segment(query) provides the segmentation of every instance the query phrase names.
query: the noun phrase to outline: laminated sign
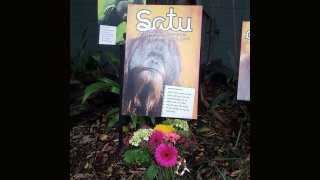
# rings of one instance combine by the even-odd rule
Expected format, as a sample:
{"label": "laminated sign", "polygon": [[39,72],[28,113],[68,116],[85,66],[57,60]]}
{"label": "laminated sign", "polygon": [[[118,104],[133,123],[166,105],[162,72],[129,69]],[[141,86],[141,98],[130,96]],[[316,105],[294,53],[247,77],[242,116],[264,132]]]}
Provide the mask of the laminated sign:
{"label": "laminated sign", "polygon": [[242,27],[241,46],[240,58],[239,69],[238,87],[237,96],[237,100],[241,100],[250,101],[250,21],[244,21]]}
{"label": "laminated sign", "polygon": [[202,6],[170,5],[141,5],[129,4],[128,9],[126,39],[122,101],[121,115],[131,115],[178,118],[193,119],[197,119],[198,94],[200,54],[202,11]]}
{"label": "laminated sign", "polygon": [[146,0],[98,0],[98,11],[97,9],[98,14],[99,36],[99,44],[104,45],[114,45],[117,43],[123,42],[124,40],[124,35],[126,30],[127,8],[128,4],[146,4]]}

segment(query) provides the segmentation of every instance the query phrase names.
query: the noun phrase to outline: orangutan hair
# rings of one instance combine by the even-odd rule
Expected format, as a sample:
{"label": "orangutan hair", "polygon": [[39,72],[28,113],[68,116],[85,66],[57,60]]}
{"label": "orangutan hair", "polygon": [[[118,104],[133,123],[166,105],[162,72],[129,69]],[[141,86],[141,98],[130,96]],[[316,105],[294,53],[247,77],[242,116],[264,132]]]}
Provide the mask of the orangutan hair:
{"label": "orangutan hair", "polygon": [[165,31],[157,29],[144,32],[140,37],[128,41],[126,55],[126,60],[124,66],[124,86],[122,108],[122,114],[125,115],[129,114],[151,116],[161,116],[161,113],[164,85],[178,85],[178,78],[180,74],[180,52],[178,46],[173,38]]}

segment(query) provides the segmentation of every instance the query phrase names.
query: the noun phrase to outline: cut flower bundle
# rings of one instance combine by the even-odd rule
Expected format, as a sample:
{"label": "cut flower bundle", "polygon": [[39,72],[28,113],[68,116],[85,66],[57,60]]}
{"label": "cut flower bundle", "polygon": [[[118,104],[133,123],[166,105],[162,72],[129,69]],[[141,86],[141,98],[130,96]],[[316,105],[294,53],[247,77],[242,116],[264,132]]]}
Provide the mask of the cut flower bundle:
{"label": "cut flower bundle", "polygon": [[137,130],[130,139],[128,143],[134,147],[126,151],[124,159],[125,163],[134,163],[138,162],[144,165],[149,167],[145,175],[145,179],[155,179],[153,178],[164,180],[175,179],[176,175],[179,176],[183,176],[184,173],[189,172],[189,169],[187,167],[186,160],[184,157],[190,144],[189,131],[189,127],[187,121],[182,120],[178,119],[167,119],[161,124],[156,125],[153,129],[149,128],[141,129]]}

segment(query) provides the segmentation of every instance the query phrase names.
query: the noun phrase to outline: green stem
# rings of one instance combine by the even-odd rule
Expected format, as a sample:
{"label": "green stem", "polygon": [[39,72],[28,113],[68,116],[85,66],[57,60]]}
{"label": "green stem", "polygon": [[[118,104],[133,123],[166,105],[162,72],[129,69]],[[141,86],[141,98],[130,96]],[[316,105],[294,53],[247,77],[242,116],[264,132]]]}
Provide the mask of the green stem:
{"label": "green stem", "polygon": [[161,166],[159,166],[159,169],[160,173],[159,174],[160,180],[164,180],[163,176],[164,174],[164,173]]}
{"label": "green stem", "polygon": [[171,167],[171,172],[173,180],[175,180],[175,171],[174,170],[175,166]]}
{"label": "green stem", "polygon": [[164,167],[160,166],[161,171],[162,173],[161,172],[162,176],[162,180],[167,180],[167,175]]}
{"label": "green stem", "polygon": [[168,174],[169,179],[172,180],[171,170],[170,169],[172,168],[167,168]]}
{"label": "green stem", "polygon": [[170,174],[167,167],[166,169],[165,167],[166,174],[166,178],[169,180],[170,180]]}
{"label": "green stem", "polygon": [[167,176],[166,174],[166,177],[169,179],[167,180],[171,180],[171,176],[169,168],[165,168]]}

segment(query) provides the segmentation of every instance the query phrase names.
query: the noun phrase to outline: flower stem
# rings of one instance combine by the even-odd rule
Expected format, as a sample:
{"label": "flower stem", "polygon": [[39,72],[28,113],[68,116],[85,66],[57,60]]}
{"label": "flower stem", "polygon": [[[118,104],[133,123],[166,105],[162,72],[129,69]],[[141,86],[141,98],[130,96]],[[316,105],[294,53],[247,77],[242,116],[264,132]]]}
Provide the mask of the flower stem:
{"label": "flower stem", "polygon": [[170,168],[172,177],[173,180],[175,180],[175,175],[174,170],[175,166],[174,166]]}
{"label": "flower stem", "polygon": [[164,176],[165,174],[163,170],[162,166],[159,166],[160,174],[159,172],[160,178],[160,180],[164,180]]}
{"label": "flower stem", "polygon": [[169,169],[167,168],[165,168],[166,175],[166,179],[169,180],[170,180],[170,176]]}

